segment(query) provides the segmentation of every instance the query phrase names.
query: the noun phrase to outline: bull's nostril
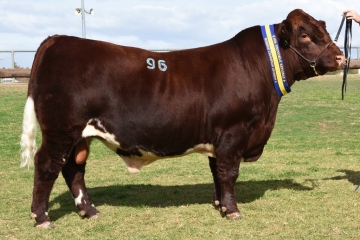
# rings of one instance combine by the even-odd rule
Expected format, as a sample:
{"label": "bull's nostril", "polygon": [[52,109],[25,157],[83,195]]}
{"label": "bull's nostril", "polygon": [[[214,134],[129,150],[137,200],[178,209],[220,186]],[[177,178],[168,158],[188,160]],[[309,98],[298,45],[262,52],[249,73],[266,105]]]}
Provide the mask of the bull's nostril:
{"label": "bull's nostril", "polygon": [[347,61],[343,55],[336,55],[335,60],[336,58],[336,60],[340,66],[345,65]]}

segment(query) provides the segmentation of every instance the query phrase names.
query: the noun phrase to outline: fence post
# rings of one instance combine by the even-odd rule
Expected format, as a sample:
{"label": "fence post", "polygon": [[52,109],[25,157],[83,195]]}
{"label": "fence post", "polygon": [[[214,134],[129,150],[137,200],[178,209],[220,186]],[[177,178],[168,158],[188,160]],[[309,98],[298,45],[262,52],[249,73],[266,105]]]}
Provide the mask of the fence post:
{"label": "fence post", "polygon": [[11,51],[11,58],[12,68],[14,69],[15,68],[15,64],[14,53],[16,51]]}
{"label": "fence post", "polygon": [[[358,61],[360,58],[360,47],[357,47],[358,51],[358,57],[357,55],[358,59],[357,57]],[[358,74],[360,74],[360,67],[358,70]]]}

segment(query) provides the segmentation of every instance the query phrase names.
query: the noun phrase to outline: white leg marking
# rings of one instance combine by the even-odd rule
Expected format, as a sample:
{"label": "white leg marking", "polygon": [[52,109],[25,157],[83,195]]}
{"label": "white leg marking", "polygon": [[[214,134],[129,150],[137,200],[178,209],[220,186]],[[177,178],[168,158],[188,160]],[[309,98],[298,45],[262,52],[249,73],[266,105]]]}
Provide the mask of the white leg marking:
{"label": "white leg marking", "polygon": [[78,197],[73,200],[75,200],[75,204],[76,206],[81,204],[82,203],[82,199],[83,195],[82,191],[80,188]]}

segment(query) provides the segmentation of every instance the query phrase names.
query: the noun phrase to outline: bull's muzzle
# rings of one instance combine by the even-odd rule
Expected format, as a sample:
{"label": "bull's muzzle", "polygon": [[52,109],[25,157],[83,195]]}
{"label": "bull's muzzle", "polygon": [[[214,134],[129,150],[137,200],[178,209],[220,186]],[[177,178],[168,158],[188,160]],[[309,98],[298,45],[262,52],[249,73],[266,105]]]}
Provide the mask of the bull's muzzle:
{"label": "bull's muzzle", "polygon": [[339,67],[341,67],[345,65],[346,65],[347,61],[347,60],[344,55],[337,55],[335,56],[336,62],[337,62]]}

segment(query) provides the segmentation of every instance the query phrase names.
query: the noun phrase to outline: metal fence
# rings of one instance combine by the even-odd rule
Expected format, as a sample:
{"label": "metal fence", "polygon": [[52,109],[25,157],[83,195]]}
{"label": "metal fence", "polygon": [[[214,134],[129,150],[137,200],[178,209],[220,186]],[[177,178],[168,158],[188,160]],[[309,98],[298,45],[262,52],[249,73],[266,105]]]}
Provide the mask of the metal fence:
{"label": "metal fence", "polygon": [[[351,53],[350,51],[351,55],[350,54],[351,58],[351,59],[360,60],[360,47],[351,47]],[[341,51],[345,52],[344,51],[344,48],[343,47],[339,47]]]}
{"label": "metal fence", "polygon": [[[32,50],[14,50],[12,51],[0,50],[0,69],[22,68],[31,68],[32,64],[36,51]],[[164,52],[173,51],[174,49],[170,50],[163,49],[159,50],[152,50],[150,51],[159,52]]]}
{"label": "metal fence", "polygon": [[[37,51],[29,50],[4,51],[0,50],[0,69],[15,68],[31,68],[35,53]],[[360,47],[352,47],[351,50],[351,59],[355,59],[360,60]],[[161,52],[172,51],[170,50],[153,50],[151,51]],[[342,46],[340,49],[343,50]]]}
{"label": "metal fence", "polygon": [[1,51],[0,49],[0,68],[31,68],[32,64],[36,51],[31,50],[27,50],[7,51]]}

